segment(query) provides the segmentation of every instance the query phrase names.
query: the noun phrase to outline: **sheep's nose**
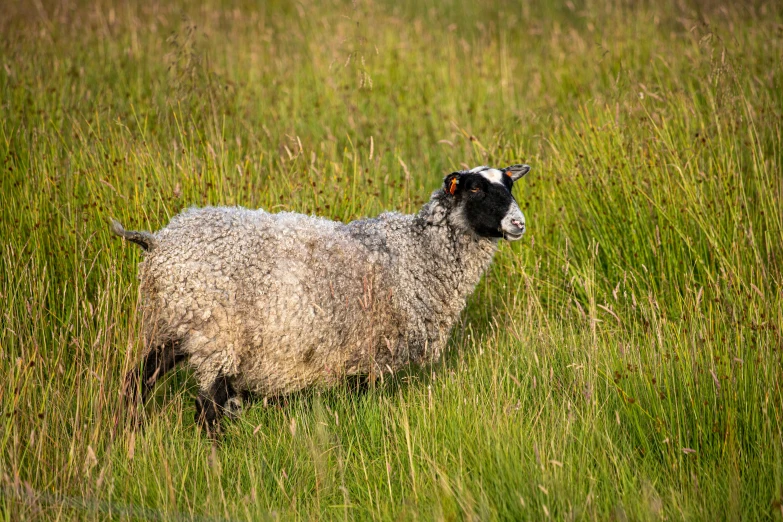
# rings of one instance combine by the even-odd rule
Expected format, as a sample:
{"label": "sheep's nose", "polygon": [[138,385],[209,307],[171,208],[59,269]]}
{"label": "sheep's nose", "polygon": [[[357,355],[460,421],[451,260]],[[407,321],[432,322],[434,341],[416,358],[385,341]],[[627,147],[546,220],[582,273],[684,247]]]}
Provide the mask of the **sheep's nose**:
{"label": "sheep's nose", "polygon": [[526,226],[524,220],[514,218],[509,220],[505,232],[515,236],[524,234]]}
{"label": "sheep's nose", "polygon": [[502,224],[501,230],[505,239],[512,241],[520,239],[525,231],[525,221],[523,217],[517,218],[507,217]]}
{"label": "sheep's nose", "polygon": [[511,224],[515,226],[523,232],[525,231],[525,222],[517,219],[511,219]]}

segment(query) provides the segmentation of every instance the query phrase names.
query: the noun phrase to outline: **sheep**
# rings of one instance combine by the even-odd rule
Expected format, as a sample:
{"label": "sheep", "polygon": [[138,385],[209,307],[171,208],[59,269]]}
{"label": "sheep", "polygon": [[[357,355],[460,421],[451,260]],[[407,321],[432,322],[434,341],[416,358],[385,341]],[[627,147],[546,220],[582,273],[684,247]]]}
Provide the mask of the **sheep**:
{"label": "sheep", "polygon": [[182,361],[188,361],[197,381],[196,422],[210,434],[219,432],[221,415],[240,409],[242,396],[275,397],[312,387],[328,387],[347,375],[376,376],[391,373],[410,363],[420,365],[438,361],[465,302],[491,263],[500,239],[519,240],[525,232],[525,219],[512,193],[512,184],[529,172],[529,165],[513,165],[500,170],[484,166],[449,174],[417,214],[383,213],[377,217],[342,223],[292,212],[271,213],[239,207],[190,208],[175,216],[166,227],[154,233],[127,231],[112,219],[112,232],[146,250],[139,266],[140,315],[145,349],[142,363],[126,375],[127,400],[143,403],[158,380]]}

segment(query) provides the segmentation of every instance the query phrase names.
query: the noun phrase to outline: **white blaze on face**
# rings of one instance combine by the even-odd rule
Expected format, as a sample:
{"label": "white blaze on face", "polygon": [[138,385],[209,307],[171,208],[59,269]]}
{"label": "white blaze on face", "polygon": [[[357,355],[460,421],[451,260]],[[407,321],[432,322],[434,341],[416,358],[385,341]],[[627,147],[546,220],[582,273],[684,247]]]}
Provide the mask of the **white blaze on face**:
{"label": "white blaze on face", "polygon": [[470,170],[471,173],[479,173],[486,179],[491,182],[503,185],[503,173],[499,170],[493,168],[489,168],[485,166],[480,166]]}

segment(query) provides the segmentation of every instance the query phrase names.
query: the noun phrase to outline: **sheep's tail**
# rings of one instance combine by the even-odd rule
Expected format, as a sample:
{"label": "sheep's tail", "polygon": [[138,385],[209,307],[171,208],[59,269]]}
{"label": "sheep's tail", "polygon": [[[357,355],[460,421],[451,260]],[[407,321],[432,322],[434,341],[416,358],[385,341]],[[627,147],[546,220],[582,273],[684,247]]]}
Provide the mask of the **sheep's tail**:
{"label": "sheep's tail", "polygon": [[112,219],[111,224],[112,232],[128,241],[135,243],[147,252],[154,249],[157,243],[153,234],[145,231],[126,231],[118,221]]}

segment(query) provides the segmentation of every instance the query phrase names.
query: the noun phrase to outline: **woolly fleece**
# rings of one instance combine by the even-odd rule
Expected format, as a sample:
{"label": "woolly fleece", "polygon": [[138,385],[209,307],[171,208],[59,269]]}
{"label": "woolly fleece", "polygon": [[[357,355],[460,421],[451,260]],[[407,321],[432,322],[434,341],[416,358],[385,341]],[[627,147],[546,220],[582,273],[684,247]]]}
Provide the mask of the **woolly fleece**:
{"label": "woolly fleece", "polygon": [[420,364],[438,360],[460,311],[493,258],[498,239],[483,238],[469,232],[453,199],[439,189],[416,215],[390,213],[345,224],[295,213],[272,213],[235,207],[190,208],[172,219],[168,226],[154,234],[155,246],[146,254],[139,270],[143,330],[148,347],[179,340],[202,389],[208,389],[220,374],[232,380],[235,389],[263,396],[286,394],[310,386],[329,386],[346,375],[390,373],[409,363]]}

